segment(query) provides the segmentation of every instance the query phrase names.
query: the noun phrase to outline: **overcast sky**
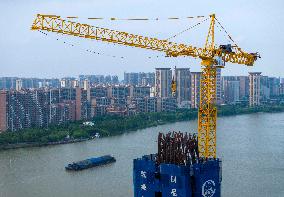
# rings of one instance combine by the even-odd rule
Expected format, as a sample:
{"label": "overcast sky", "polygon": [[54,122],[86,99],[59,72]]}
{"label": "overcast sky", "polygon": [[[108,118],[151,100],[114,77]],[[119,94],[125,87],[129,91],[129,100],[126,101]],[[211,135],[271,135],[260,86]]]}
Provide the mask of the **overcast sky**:
{"label": "overcast sky", "polygon": [[[284,77],[284,63],[283,49],[284,39],[283,34],[284,0],[237,0],[233,1],[223,0],[201,0],[197,1],[185,0],[65,0],[0,0],[0,23],[1,27],[0,36],[0,60],[1,76],[38,77],[50,77],[77,76],[81,74],[115,74],[121,77],[124,72],[154,71],[154,67],[189,67],[193,71],[200,71],[199,61],[191,58],[165,58],[163,53],[102,43],[95,41],[54,34],[44,35],[36,31],[30,31],[30,27],[37,13],[48,14],[54,14],[62,16],[80,16],[75,20],[95,25],[163,39],[167,38],[195,24],[198,20],[188,20],[170,21],[166,20],[156,21],[111,21],[107,20],[97,21],[86,20],[87,17],[103,17],[107,18],[114,17],[121,18],[146,17],[153,18],[182,17],[202,15],[207,16],[215,12],[218,19],[223,24],[239,46],[248,52],[261,52],[262,59],[256,62],[254,67],[247,67],[242,65],[230,64],[223,70],[223,75],[246,75],[251,71],[259,71],[268,76]],[[199,27],[185,33],[172,41],[194,45],[202,47],[205,41],[209,23],[205,23]],[[216,31],[216,34],[220,34],[217,44],[227,44],[222,32]],[[86,49],[98,52],[104,55],[97,55],[87,52]],[[118,58],[122,56],[126,58]]]}

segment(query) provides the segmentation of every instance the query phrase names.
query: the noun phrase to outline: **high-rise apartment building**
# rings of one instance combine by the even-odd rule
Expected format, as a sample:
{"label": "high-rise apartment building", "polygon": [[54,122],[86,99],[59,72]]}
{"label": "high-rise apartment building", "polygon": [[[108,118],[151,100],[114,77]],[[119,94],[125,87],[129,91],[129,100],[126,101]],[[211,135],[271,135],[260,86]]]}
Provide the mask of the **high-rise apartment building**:
{"label": "high-rise apartment building", "polygon": [[86,90],[90,88],[90,83],[87,79],[83,81],[83,89]]}
{"label": "high-rise apartment building", "polygon": [[240,100],[240,93],[239,95],[240,87],[240,82],[238,81],[228,81],[227,92],[228,92],[227,99],[226,99],[229,104],[234,104],[238,101]]}
{"label": "high-rise apartment building", "polygon": [[130,72],[132,73],[126,73],[125,71],[124,76],[124,84],[129,85],[147,86],[154,86],[155,84],[155,73],[150,73],[152,72],[146,73],[142,72],[136,73]]}
{"label": "high-rise apartment building", "polygon": [[272,77],[270,77],[268,78],[269,82],[270,96],[277,96],[279,95],[280,79],[281,78]]}
{"label": "high-rise apartment building", "polygon": [[138,75],[138,85],[141,86],[154,86],[155,84],[155,73],[153,72],[143,73],[145,72],[139,72]]}
{"label": "high-rise apartment building", "polygon": [[91,97],[90,86],[91,86],[89,80],[84,80],[83,84],[83,88],[86,92],[87,96],[87,101],[91,101]]}
{"label": "high-rise apartment building", "polygon": [[111,77],[112,79],[112,84],[115,85],[119,84],[119,79],[117,75],[115,75]]}
{"label": "high-rise apartment building", "polygon": [[132,73],[134,72],[128,73],[125,72],[124,75],[124,84],[129,85],[138,85],[138,73]]}
{"label": "high-rise apartment building", "polygon": [[231,104],[235,99],[232,100],[232,93],[233,93],[230,88],[232,88],[232,86],[236,87],[237,86],[236,83],[239,82],[239,88],[238,92],[235,96],[238,94],[239,94],[239,99],[237,100],[244,102],[242,103],[247,103],[249,99],[249,77],[247,76],[223,76],[221,77],[222,91],[222,95],[223,103]]}
{"label": "high-rise apartment building", "polygon": [[260,76],[260,102],[267,102],[268,99],[270,99],[270,90],[269,77],[267,76]]}
{"label": "high-rise apartment building", "polygon": [[156,96],[159,97],[171,97],[172,95],[171,86],[172,76],[172,72],[170,68],[156,68],[155,85]]}
{"label": "high-rise apartment building", "polygon": [[189,102],[191,99],[191,88],[190,90],[191,84],[191,80],[190,69],[188,68],[175,68],[175,72],[176,88],[176,96],[178,105],[181,105],[183,101],[184,102]]}
{"label": "high-rise apartment building", "polygon": [[250,72],[249,75],[249,105],[251,106],[255,106],[260,105],[260,93],[261,89],[260,88],[260,84],[261,72]]}
{"label": "high-rise apartment building", "polygon": [[6,131],[7,129],[7,95],[6,97],[7,93],[5,91],[1,91],[0,94],[0,133]]}
{"label": "high-rise apartment building", "polygon": [[16,90],[18,91],[22,90],[23,86],[23,83],[21,79],[17,79],[16,82]]}
{"label": "high-rise apartment building", "polygon": [[112,76],[111,75],[107,75],[106,77],[105,75],[105,84],[112,84]]}
{"label": "high-rise apartment building", "polygon": [[60,87],[63,88],[71,88],[73,84],[72,85],[72,81],[75,79],[71,79],[67,78],[65,79],[61,79],[60,83]]}
{"label": "high-rise apartment building", "polygon": [[[76,88],[80,86],[79,81],[76,79],[71,81],[71,86],[72,88]],[[67,87],[68,89],[68,86]]]}
{"label": "high-rise apartment building", "polygon": [[229,103],[228,99],[229,95],[229,87],[228,82],[231,81],[235,81],[236,79],[236,77],[234,76],[223,76],[221,77],[222,91],[222,95],[223,103]]}
{"label": "high-rise apartment building", "polygon": [[216,104],[219,105],[223,103],[222,98],[222,93],[221,78],[221,68],[217,68],[216,71]]}
{"label": "high-rise apartment building", "polygon": [[96,75],[95,81],[96,79],[95,83],[98,84],[104,84],[105,83],[105,79],[104,75]]}
{"label": "high-rise apartment building", "polygon": [[108,90],[109,86],[100,85],[96,85],[98,86],[91,87],[90,92],[91,99],[101,97],[107,97],[108,95]]}
{"label": "high-rise apartment building", "polygon": [[15,89],[16,85],[16,80],[19,78],[11,77],[1,77],[0,80],[0,89],[5,89],[3,90],[9,89],[7,90],[11,89]]}
{"label": "high-rise apartment building", "polygon": [[282,83],[280,83],[279,91],[279,95],[284,95],[284,82]]}
{"label": "high-rise apartment building", "polygon": [[201,72],[191,72],[191,107],[193,108],[197,108],[199,107],[200,97],[200,86]]}
{"label": "high-rise apartment building", "polygon": [[108,89],[108,97],[112,99],[113,100],[113,104],[121,105],[125,105],[128,97],[130,96],[130,86],[118,85],[114,85],[116,86],[110,86]]}
{"label": "high-rise apartment building", "polygon": [[240,99],[245,100],[247,100],[249,97],[249,77],[247,76],[238,76],[238,79],[240,83],[240,89],[239,93]]}
{"label": "high-rise apartment building", "polygon": [[112,82],[112,77],[114,77],[115,81],[117,79],[118,81],[118,77],[117,76],[109,76],[109,75],[105,77],[104,75],[79,75],[79,79],[81,83],[81,86],[84,80],[87,80],[91,83],[89,84],[95,85],[102,84],[100,85],[107,83],[107,84],[111,84]]}
{"label": "high-rise apartment building", "polygon": [[157,112],[157,98],[155,97],[135,97],[137,98],[132,98],[131,103],[135,105],[136,107],[137,112],[143,112],[141,113],[150,112]]}
{"label": "high-rise apartment building", "polygon": [[151,87],[147,86],[133,86],[129,87],[130,89],[130,97],[150,97],[150,91]]}
{"label": "high-rise apartment building", "polygon": [[[170,112],[175,112],[177,108],[177,100],[175,98],[171,97],[161,97],[163,98],[158,98],[157,107],[158,112],[160,108],[161,111]],[[159,101],[160,99],[160,102]],[[160,104],[160,107],[159,105]]]}
{"label": "high-rise apartment building", "polygon": [[82,94],[81,88],[77,87],[76,90],[76,96],[75,103],[76,117],[75,115],[76,119],[77,120],[81,120],[82,112],[81,104]]}

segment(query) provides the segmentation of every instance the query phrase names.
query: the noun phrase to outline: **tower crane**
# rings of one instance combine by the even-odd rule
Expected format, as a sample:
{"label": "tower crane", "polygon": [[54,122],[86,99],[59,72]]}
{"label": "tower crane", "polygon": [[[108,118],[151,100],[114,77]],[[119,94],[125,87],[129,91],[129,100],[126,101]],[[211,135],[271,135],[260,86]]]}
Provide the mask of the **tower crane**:
{"label": "tower crane", "polygon": [[210,24],[208,33],[206,39],[205,46],[201,48],[189,45],[172,42],[166,40],[142,36],[120,31],[113,30],[89,25],[63,19],[59,16],[38,14],[34,20],[31,30],[39,30],[58,33],[66,35],[76,36],[78,37],[112,43],[163,52],[169,57],[188,56],[201,59],[201,64],[202,72],[200,82],[200,101],[198,115],[198,142],[199,158],[216,158],[216,126],[217,118],[216,97],[216,71],[218,67],[224,68],[224,62],[227,62],[252,66],[259,57],[259,53],[251,53],[245,52],[237,46],[225,45],[215,46],[215,25],[216,19],[215,14],[210,15]]}

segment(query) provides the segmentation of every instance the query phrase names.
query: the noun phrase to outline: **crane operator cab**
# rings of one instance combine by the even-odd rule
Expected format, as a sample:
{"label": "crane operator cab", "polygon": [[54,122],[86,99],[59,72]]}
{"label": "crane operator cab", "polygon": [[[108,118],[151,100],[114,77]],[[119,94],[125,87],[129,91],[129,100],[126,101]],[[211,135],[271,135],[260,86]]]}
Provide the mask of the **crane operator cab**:
{"label": "crane operator cab", "polygon": [[232,53],[233,52],[232,47],[232,45],[230,44],[226,44],[228,45],[220,45],[219,48],[220,49],[224,52],[227,53]]}
{"label": "crane operator cab", "polygon": [[[220,56],[218,56],[214,58],[214,66],[218,68],[224,68],[225,66],[225,60]],[[228,45],[221,45],[220,44],[219,49],[221,49],[223,53],[233,53],[232,46],[231,44],[226,44]]]}

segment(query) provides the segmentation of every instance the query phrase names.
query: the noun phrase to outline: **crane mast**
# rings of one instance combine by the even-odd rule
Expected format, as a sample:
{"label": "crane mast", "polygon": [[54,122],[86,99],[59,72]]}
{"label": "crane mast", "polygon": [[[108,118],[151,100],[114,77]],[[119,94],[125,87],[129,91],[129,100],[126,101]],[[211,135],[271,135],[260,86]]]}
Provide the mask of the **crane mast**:
{"label": "crane mast", "polygon": [[[201,64],[202,70],[200,82],[200,97],[198,115],[198,141],[199,157],[204,158],[216,158],[216,127],[217,119],[216,96],[216,76],[217,66],[214,60],[214,55],[211,57],[205,56],[201,56]],[[215,17],[214,13],[211,17],[211,21],[209,30],[204,49],[205,51],[209,50],[214,51],[215,47],[214,42],[214,33]]]}
{"label": "crane mast", "polygon": [[98,27],[62,19],[60,16],[52,15],[46,15],[38,14],[33,23],[31,29],[34,30],[41,30],[90,39],[130,46],[164,52],[168,57],[188,56],[202,59],[201,62],[202,71],[200,83],[200,101],[198,115],[198,142],[199,158],[216,158],[216,125],[217,119],[216,96],[216,76],[217,68],[224,65],[218,65],[216,58],[220,59],[224,62],[228,62],[252,66],[259,55],[256,53],[246,53],[236,46],[235,51],[225,50],[222,48],[215,48],[214,37],[215,15],[211,14],[211,20],[209,29],[204,48],[194,47],[194,46],[172,42],[155,38],[146,37],[125,32]]}

